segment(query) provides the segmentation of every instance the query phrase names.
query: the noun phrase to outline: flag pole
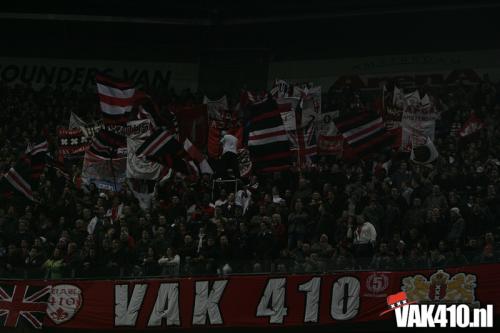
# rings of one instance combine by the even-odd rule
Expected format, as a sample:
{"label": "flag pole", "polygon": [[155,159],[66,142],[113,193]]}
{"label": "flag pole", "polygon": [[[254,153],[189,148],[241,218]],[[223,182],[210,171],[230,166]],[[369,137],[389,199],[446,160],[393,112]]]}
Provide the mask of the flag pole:
{"label": "flag pole", "polygon": [[385,95],[386,85],[384,81],[384,84],[382,86],[382,107],[381,114],[384,114],[385,108]]}
{"label": "flag pole", "polygon": [[[302,96],[299,101],[298,108],[295,109],[295,123],[296,127],[297,147],[297,159],[299,172],[299,176],[302,176],[302,160],[300,154],[301,149],[302,147],[301,143],[304,139],[301,125],[302,123],[302,107],[301,105],[303,102]],[[300,109],[300,112],[297,111]]]}
{"label": "flag pole", "polygon": [[113,161],[113,156],[114,152],[112,152],[112,154],[110,156],[110,166],[113,178],[114,188],[114,192],[118,192],[117,191],[116,176],[115,173],[112,162],[113,162],[112,159]]}

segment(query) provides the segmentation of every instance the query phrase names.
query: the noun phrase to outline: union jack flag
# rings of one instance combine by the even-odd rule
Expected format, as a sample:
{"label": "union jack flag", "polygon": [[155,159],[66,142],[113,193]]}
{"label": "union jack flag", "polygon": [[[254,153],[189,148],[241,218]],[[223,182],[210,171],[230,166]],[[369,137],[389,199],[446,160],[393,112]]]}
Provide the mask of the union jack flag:
{"label": "union jack flag", "polygon": [[314,158],[317,154],[317,136],[318,136],[316,123],[314,121],[310,121],[305,127],[299,128],[295,131],[290,132],[289,137],[291,141],[291,150],[295,151],[297,152],[298,164],[301,167],[312,164]]}
{"label": "union jack flag", "polygon": [[282,108],[289,110],[281,113],[283,121],[290,143],[290,150],[293,151],[297,158],[297,165],[301,168],[312,163],[314,158],[317,154],[317,145],[318,135],[317,116],[315,113],[311,113],[305,116],[302,111],[299,100],[295,101],[288,99],[289,104],[285,103],[282,104]]}
{"label": "union jack flag", "polygon": [[39,286],[17,285],[13,284],[11,285],[0,285],[0,326],[10,327],[12,328],[16,327],[22,322],[27,323],[37,329],[42,329],[43,319],[46,313],[47,304],[51,291],[51,286]]}

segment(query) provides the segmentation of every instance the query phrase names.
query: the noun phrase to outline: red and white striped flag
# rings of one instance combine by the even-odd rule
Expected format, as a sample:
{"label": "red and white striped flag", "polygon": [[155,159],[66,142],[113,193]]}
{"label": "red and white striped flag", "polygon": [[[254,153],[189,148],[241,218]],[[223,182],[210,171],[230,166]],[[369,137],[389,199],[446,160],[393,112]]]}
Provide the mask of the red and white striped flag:
{"label": "red and white striped flag", "polygon": [[27,198],[32,201],[36,201],[36,200],[33,196],[33,194],[31,186],[14,168],[10,168],[10,169],[7,173],[3,175],[3,178],[16,190],[22,194]]}
{"label": "red and white striped flag", "polygon": [[374,113],[366,113],[351,114],[338,118],[335,122],[336,127],[342,135],[349,148],[349,149],[344,152],[347,157],[351,156],[352,157],[366,154],[379,148],[390,147],[394,140],[394,136],[386,131],[384,123],[381,117]]}
{"label": "red and white striped flag", "polygon": [[26,153],[29,157],[31,165],[31,177],[34,183],[36,189],[36,183],[39,179],[44,170],[46,162],[46,157],[49,150],[49,146],[47,140],[43,140],[45,141],[35,144],[29,144],[26,150]]}
{"label": "red and white striped flag", "polygon": [[131,82],[119,82],[102,75],[96,75],[96,82],[98,95],[104,120],[110,123],[118,123],[125,122],[127,118],[127,114],[132,111],[134,105],[137,97],[137,91]]}

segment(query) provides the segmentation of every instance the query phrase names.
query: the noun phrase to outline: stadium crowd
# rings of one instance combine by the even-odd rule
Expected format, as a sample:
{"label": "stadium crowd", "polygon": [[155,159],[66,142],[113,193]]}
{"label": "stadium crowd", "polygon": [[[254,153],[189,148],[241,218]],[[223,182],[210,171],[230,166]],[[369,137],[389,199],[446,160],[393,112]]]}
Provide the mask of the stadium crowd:
{"label": "stadium crowd", "polygon": [[[289,171],[252,177],[233,183],[222,183],[213,190],[212,176],[206,175],[195,181],[176,177],[160,187],[150,211],[142,211],[125,183],[121,192],[100,191],[94,186],[77,186],[59,171],[46,167],[37,190],[38,203],[4,197],[0,204],[0,276],[10,278],[45,278],[142,276],[276,272],[325,272],[354,269],[399,269],[438,267],[497,261],[500,256],[500,159],[500,89],[486,77],[479,85],[460,82],[450,85],[426,87],[439,102],[441,116],[437,123],[435,144],[441,156],[432,166],[416,165],[409,160],[408,155],[387,150],[351,163],[331,156],[320,156],[316,164],[300,171],[293,167]],[[37,90],[25,85],[12,87],[0,83],[0,173],[6,173],[36,136],[47,136],[53,152],[57,126],[66,126],[71,111],[81,115],[91,110],[96,117],[99,113],[95,91],[79,92],[60,87]],[[335,96],[341,108],[373,108],[373,99],[347,87]],[[459,138],[458,133],[472,109],[485,121],[486,128],[466,138]],[[173,101],[199,101],[201,94],[169,92],[159,102],[164,106]],[[77,180],[82,168],[76,165],[69,171],[71,179]]]}

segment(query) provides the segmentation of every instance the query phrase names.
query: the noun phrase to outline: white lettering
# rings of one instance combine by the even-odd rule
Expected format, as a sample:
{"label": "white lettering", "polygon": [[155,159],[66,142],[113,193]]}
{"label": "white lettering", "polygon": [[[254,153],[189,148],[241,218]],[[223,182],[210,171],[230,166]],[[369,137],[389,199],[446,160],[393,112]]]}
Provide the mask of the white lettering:
{"label": "white lettering", "polygon": [[285,301],[286,287],[285,289],[286,279],[284,278],[276,278],[269,280],[257,308],[256,316],[261,317],[268,316],[270,324],[279,324],[283,323],[283,319],[287,314],[287,309],[285,306]]}
{"label": "white lettering", "polygon": [[408,314],[410,306],[406,306],[398,308],[397,309],[396,307],[395,312],[397,327],[407,327]]}
{"label": "white lettering", "polygon": [[[447,309],[446,305],[440,305],[436,306],[436,312],[433,321],[432,326],[428,326],[430,327],[434,327],[434,325],[439,324],[441,328],[442,327],[446,327],[448,322],[447,319]],[[434,307],[434,304],[430,306]]]}
{"label": "white lettering", "polygon": [[205,325],[208,313],[209,324],[221,324],[223,323],[218,304],[225,288],[228,282],[227,280],[214,281],[212,288],[209,293],[209,281],[196,281],[196,291],[195,302],[192,321],[193,325]]}
{"label": "white lettering", "polygon": [[419,327],[434,327],[433,316],[433,311],[435,306],[434,304],[428,305],[427,304],[423,304],[420,308],[421,314],[421,322]]}
{"label": "white lettering", "polygon": [[135,284],[134,288],[129,302],[128,295],[128,285],[115,285],[115,326],[135,326],[140,308],[144,298],[147,288],[147,284]]}
{"label": "white lettering", "polygon": [[304,322],[317,322],[318,320],[320,292],[321,278],[315,277],[309,281],[299,286],[299,291],[303,291],[307,292],[306,297],[305,311],[304,318]]}
{"label": "white lettering", "polygon": [[469,325],[470,319],[470,312],[468,306],[464,304],[461,304],[457,306],[456,311],[456,320],[458,327],[462,327],[461,328],[470,326]]}
{"label": "white lettering", "polygon": [[148,323],[148,327],[161,326],[163,319],[166,319],[166,326],[180,325],[179,312],[179,287],[178,283],[166,283],[160,285],[157,298],[153,309],[150,316]]}
{"label": "white lettering", "polygon": [[359,308],[359,302],[360,284],[358,279],[354,277],[342,277],[335,282],[332,290],[331,309],[331,315],[334,320],[347,320],[351,319],[357,315]]}
{"label": "white lettering", "polygon": [[409,312],[408,317],[407,327],[423,327],[419,325],[421,325],[421,321],[420,310],[418,306],[411,306],[410,304],[409,308]]}

